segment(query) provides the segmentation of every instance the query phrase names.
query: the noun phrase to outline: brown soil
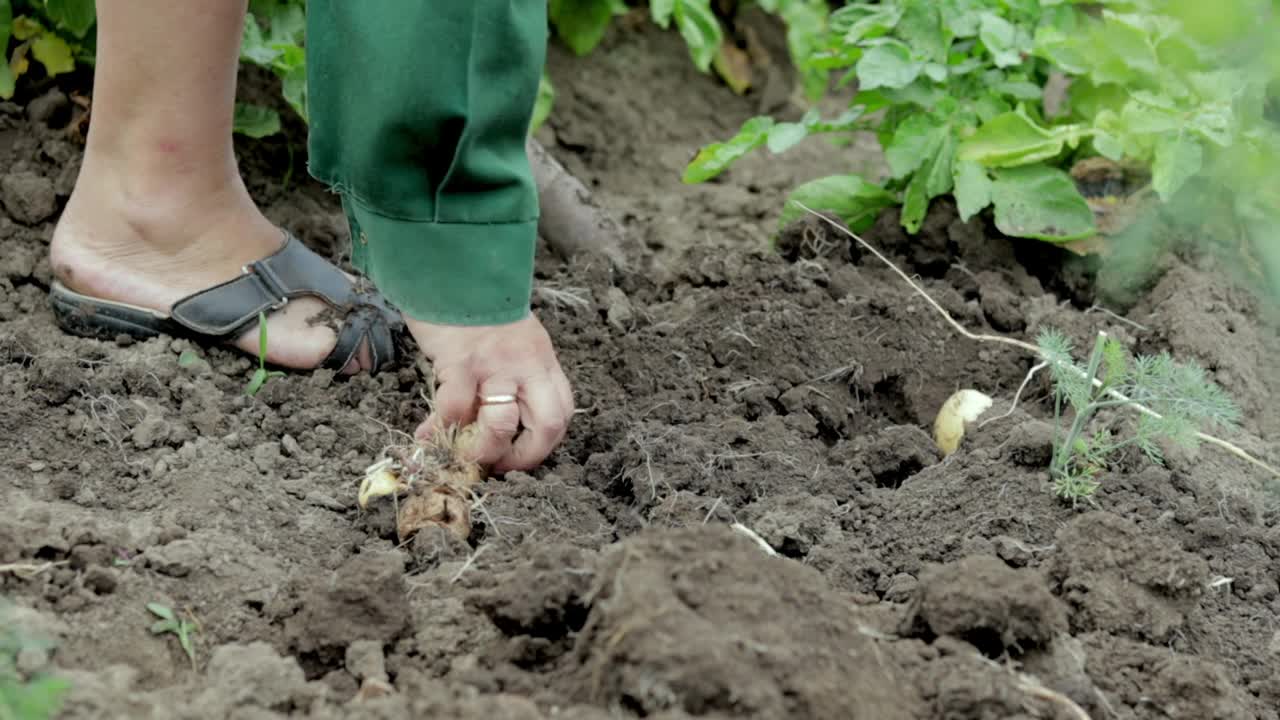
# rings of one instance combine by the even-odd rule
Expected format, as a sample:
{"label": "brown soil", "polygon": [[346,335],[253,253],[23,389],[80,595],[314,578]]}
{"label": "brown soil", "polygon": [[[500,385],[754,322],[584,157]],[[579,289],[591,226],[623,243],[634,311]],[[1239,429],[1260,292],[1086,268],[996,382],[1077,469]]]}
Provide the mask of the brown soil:
{"label": "brown soil", "polygon": [[[7,622],[56,644],[21,658],[23,671],[53,670],[72,681],[67,718],[1074,718],[1037,686],[1068,696],[1093,718],[1280,719],[1280,517],[1258,471],[1215,450],[1171,451],[1166,468],[1129,457],[1105,477],[1095,506],[1070,507],[1051,496],[1045,471],[1051,440],[1045,384],[1034,383],[1018,412],[973,432],[958,453],[942,461],[928,434],[936,409],[956,388],[975,387],[1007,404],[1033,362],[1015,350],[964,341],[879,263],[812,221],[792,229],[770,250],[781,193],[793,182],[841,168],[827,147],[809,144],[790,165],[756,157],[714,184],[685,188],[678,173],[700,144],[724,136],[759,108],[759,94],[740,99],[691,69],[677,35],[620,30],[588,61],[552,54],[561,105],[542,137],[649,249],[639,272],[611,277],[597,264],[562,265],[548,256],[539,268],[538,310],[553,333],[582,408],[567,442],[539,472],[486,481],[469,544],[431,531],[398,548],[387,511],[359,512],[354,497],[363,468],[424,413],[417,370],[345,380],[324,372],[273,379],[256,399],[245,397],[249,358],[176,340],[106,343],[67,338],[56,329],[44,298],[51,277],[44,250],[81,152],[66,130],[73,113],[60,92],[0,107],[0,379],[10,400],[0,407],[0,563],[56,563],[35,575],[0,574]],[[930,293],[969,327],[1024,337],[1053,325],[1082,340],[1103,327],[1144,350],[1168,350],[1200,361],[1245,407],[1241,445],[1272,460],[1278,456],[1274,338],[1256,301],[1207,267],[1177,259],[1121,318],[1092,308],[1089,277],[1044,247],[1002,239],[939,202],[919,239],[904,238],[889,213],[868,237],[921,280]],[[243,145],[249,185],[270,216],[338,258],[346,240],[334,199],[305,178],[299,158],[288,184],[283,140]],[[150,602],[167,604],[198,623],[194,668],[172,637],[150,635]],[[751,528],[779,554],[772,558],[732,524]]]}

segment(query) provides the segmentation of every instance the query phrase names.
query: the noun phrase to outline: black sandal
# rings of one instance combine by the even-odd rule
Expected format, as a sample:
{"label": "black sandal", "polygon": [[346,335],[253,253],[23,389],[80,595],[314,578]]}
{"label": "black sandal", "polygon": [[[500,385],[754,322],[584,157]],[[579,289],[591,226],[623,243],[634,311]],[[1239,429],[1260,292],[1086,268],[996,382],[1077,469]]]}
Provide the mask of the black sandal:
{"label": "black sandal", "polygon": [[123,335],[144,339],[158,336],[185,337],[196,341],[225,343],[257,325],[259,313],[279,310],[292,298],[314,296],[329,304],[343,321],[336,345],[320,366],[340,372],[357,353],[362,340],[368,339],[373,374],[396,363],[397,339],[404,329],[403,319],[377,291],[356,286],[343,272],[317,254],[288,232],[284,246],[274,254],[245,267],[242,276],[185,297],[174,304],[171,314],[76,293],[55,280],[49,293],[57,324],[65,331],[78,336],[111,340]]}

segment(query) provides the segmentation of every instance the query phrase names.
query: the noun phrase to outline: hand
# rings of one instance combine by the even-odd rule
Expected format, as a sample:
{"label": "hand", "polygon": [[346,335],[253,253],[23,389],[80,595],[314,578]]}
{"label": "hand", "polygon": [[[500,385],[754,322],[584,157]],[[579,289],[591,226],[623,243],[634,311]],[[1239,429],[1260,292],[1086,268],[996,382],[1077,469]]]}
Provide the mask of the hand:
{"label": "hand", "polygon": [[[535,315],[515,323],[495,326],[457,326],[432,324],[405,318],[408,328],[432,364],[437,384],[434,413],[417,429],[417,437],[425,439],[438,430],[453,425],[462,426],[475,422],[480,432],[478,462],[499,474],[514,470],[528,470],[540,465],[564,439],[574,409],[571,385],[562,370],[549,336]],[[517,403],[480,405],[481,396],[516,395]]]}

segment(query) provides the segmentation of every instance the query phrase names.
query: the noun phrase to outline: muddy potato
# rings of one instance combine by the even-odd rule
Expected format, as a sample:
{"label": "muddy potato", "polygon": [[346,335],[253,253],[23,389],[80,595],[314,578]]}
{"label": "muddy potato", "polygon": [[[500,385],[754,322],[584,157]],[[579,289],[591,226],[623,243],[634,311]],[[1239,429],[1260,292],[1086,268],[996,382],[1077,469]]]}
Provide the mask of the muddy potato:
{"label": "muddy potato", "polygon": [[471,534],[470,498],[460,497],[454,488],[441,485],[409,498],[401,505],[397,520],[397,531],[400,538],[406,540],[418,531],[430,525],[435,524],[444,526],[460,538],[466,539]]}

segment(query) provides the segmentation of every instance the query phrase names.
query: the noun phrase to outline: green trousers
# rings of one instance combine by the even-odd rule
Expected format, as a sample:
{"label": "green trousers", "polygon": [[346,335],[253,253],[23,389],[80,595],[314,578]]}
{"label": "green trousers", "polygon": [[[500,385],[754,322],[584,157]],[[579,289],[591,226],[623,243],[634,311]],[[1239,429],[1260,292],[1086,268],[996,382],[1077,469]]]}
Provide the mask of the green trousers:
{"label": "green trousers", "polygon": [[418,321],[457,325],[503,324],[524,318],[529,312],[538,210],[537,191],[524,147],[547,49],[546,0],[309,0],[307,7],[307,55],[310,174],[339,193],[352,230],[353,262],[401,312]]}

